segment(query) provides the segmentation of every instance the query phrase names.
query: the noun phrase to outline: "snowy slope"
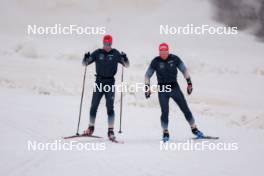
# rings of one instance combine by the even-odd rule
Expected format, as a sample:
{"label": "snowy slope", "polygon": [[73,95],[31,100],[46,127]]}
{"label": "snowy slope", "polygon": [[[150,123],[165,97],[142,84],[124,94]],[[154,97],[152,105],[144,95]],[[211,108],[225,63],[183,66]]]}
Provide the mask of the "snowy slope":
{"label": "snowy slope", "polygon": [[[246,33],[240,33],[235,36],[163,36],[159,35],[159,24],[175,25],[196,24],[222,25],[211,20],[212,14],[209,2],[204,0],[169,1],[106,1],[56,0],[52,1],[14,0],[2,0],[0,9],[1,13],[0,19],[0,126],[2,143],[0,147],[1,157],[0,163],[1,175],[71,175],[75,174],[104,175],[237,175],[261,174],[261,157],[263,153],[264,104],[261,92],[264,87],[263,81],[264,77],[263,43],[259,43],[250,35]],[[101,46],[101,36],[27,36],[25,32],[27,24],[51,25],[57,23],[64,25],[73,24],[93,26],[106,26],[107,33],[113,34],[115,47],[126,52],[131,60],[131,68],[125,71],[125,80],[130,83],[143,82],[146,66],[157,53],[157,47],[160,42],[165,41],[169,43],[172,51],[181,57],[190,69],[194,87],[193,95],[187,97],[200,128],[209,134],[221,136],[220,142],[237,142],[239,146],[239,151],[221,152],[217,151],[169,152],[159,151],[160,132],[159,117],[160,112],[156,95],[152,96],[150,100],[146,101],[142,92],[124,95],[124,134],[117,136],[126,142],[123,146],[106,142],[106,151],[100,152],[71,151],[49,152],[30,152],[26,150],[28,140],[36,140],[44,142],[50,142],[75,132],[79,105],[83,68],[80,63],[83,53]],[[186,141],[192,137],[187,124],[176,106],[171,102],[170,121],[170,126],[172,141],[179,142]],[[87,127],[92,84],[94,80],[94,69],[92,65],[88,68],[83,117],[81,123],[82,130]],[[96,127],[96,134],[106,136],[106,114],[103,100],[99,109]],[[116,104],[116,114],[119,114],[119,96],[117,93]],[[179,82],[185,90],[185,82],[180,75]],[[84,143],[90,141],[101,142],[93,139],[79,139]],[[118,82],[120,82],[120,71],[116,76]],[[157,82],[153,76],[153,83]]]}
{"label": "snowy slope", "polygon": [[[6,175],[71,175],[75,174],[102,175],[173,175],[177,174],[184,175],[196,174],[199,175],[240,175],[259,174],[261,171],[261,165],[263,150],[263,142],[261,142],[264,136],[262,130],[251,129],[251,130],[239,127],[231,127],[221,120],[206,118],[199,118],[198,122],[204,131],[212,135],[220,135],[222,139],[211,143],[222,142],[234,142],[238,143],[239,151],[160,151],[160,144],[158,139],[160,138],[159,120],[157,116],[160,111],[156,108],[142,108],[129,106],[125,108],[125,116],[124,133],[117,138],[125,140],[125,144],[114,144],[106,141],[106,151],[51,151],[45,152],[41,151],[35,152],[31,151],[27,151],[27,141],[30,140],[42,142],[53,142],[62,136],[69,135],[75,131],[77,110],[79,104],[78,97],[68,96],[54,96],[38,95],[22,90],[2,89],[0,90],[6,94],[1,97],[6,99],[5,103],[1,105],[1,132],[2,144],[0,148],[1,152],[1,174]],[[172,142],[186,142],[192,136],[188,128],[187,124],[178,112],[173,112],[177,118],[171,118],[170,123],[172,138]],[[97,135],[105,136],[106,132],[106,123],[105,112],[102,108],[98,115],[96,131]],[[104,140],[90,139],[79,139],[80,143],[95,142],[105,142]],[[86,126],[87,119],[83,119],[82,128],[83,130]],[[17,106],[15,111],[10,110],[13,106]],[[136,114],[146,114],[144,117]]]}

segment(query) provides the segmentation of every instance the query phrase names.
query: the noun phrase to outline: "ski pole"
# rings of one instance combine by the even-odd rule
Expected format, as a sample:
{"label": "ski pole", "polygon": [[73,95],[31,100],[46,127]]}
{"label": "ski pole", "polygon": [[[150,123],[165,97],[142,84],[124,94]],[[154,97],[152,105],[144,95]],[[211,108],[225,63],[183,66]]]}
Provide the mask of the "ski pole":
{"label": "ski pole", "polygon": [[[120,121],[119,128],[119,133],[122,133],[121,126],[122,128],[121,124],[122,126],[122,111],[123,97],[123,92],[121,88],[121,92],[120,105],[120,119],[119,123]],[[123,83],[123,77],[124,73],[123,75],[124,70],[123,72],[124,68],[125,67],[122,67],[121,78],[121,86]]]}
{"label": "ski pole", "polygon": [[86,77],[87,65],[85,67],[83,79],[82,91],[80,105],[79,112],[79,116],[77,130],[76,135],[79,135],[79,128],[81,116],[82,108],[83,98],[84,94],[85,82]]}

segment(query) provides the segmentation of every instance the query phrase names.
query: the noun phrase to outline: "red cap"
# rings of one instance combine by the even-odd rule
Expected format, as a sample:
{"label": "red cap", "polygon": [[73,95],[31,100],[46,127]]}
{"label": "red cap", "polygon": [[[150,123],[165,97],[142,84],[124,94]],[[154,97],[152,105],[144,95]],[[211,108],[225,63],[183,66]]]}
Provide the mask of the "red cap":
{"label": "red cap", "polygon": [[167,43],[161,43],[159,46],[159,51],[169,51],[169,47]]}
{"label": "red cap", "polygon": [[106,43],[112,43],[112,39],[113,40],[111,35],[105,35],[103,39],[103,42]]}

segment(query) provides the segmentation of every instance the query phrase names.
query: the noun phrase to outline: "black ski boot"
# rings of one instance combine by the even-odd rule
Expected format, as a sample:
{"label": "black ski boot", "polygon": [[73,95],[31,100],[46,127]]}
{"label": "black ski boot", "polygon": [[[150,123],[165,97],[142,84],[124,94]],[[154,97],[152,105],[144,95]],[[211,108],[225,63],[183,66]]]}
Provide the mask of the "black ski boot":
{"label": "black ski boot", "polygon": [[84,135],[91,136],[93,134],[94,130],[94,126],[89,126],[87,130],[84,131]]}
{"label": "black ski boot", "polygon": [[198,138],[196,139],[203,139],[204,138],[204,134],[200,131],[199,131],[197,127],[195,127],[191,129],[193,134]]}
{"label": "black ski boot", "polygon": [[164,142],[168,142],[169,140],[169,134],[168,130],[164,130],[163,133],[162,141]]}
{"label": "black ski boot", "polygon": [[107,133],[109,140],[113,141],[114,140],[116,139],[113,128],[108,128],[108,133]]}

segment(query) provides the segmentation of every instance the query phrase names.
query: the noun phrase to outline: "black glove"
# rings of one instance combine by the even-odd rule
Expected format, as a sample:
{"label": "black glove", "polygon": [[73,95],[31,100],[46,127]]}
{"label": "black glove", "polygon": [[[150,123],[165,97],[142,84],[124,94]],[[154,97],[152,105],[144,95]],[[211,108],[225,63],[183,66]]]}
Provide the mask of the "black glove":
{"label": "black glove", "polygon": [[126,53],[122,52],[121,51],[121,56],[124,60],[126,63],[128,60]]}
{"label": "black glove", "polygon": [[145,95],[146,99],[150,98],[151,93],[150,89],[150,85],[148,84],[146,84],[145,87]]}
{"label": "black glove", "polygon": [[187,80],[187,85],[188,83],[187,88],[187,93],[190,95],[191,94],[193,90],[192,83],[190,78],[187,78],[189,79],[185,79]]}
{"label": "black glove", "polygon": [[86,53],[85,53],[82,63],[85,67],[86,66],[88,65],[88,61],[87,61],[90,56],[90,52]]}

